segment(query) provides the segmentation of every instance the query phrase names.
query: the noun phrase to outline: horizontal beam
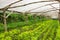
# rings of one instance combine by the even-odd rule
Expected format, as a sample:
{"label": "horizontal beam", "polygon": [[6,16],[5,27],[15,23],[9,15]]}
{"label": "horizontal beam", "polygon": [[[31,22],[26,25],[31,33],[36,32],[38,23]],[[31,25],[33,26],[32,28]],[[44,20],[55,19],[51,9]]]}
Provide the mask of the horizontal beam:
{"label": "horizontal beam", "polygon": [[55,10],[57,9],[53,10],[49,10],[45,12],[28,12],[31,13],[45,13],[53,11],[56,11],[60,9]]}
{"label": "horizontal beam", "polygon": [[39,1],[35,2],[29,3],[23,5],[13,6],[15,7],[11,7],[8,9],[14,8],[21,7],[32,4],[38,3],[47,2],[52,2],[50,1]]}
{"label": "horizontal beam", "polygon": [[38,7],[28,10],[29,11],[30,11],[40,8],[50,5],[57,4],[59,3],[50,3],[52,4],[48,4]]}

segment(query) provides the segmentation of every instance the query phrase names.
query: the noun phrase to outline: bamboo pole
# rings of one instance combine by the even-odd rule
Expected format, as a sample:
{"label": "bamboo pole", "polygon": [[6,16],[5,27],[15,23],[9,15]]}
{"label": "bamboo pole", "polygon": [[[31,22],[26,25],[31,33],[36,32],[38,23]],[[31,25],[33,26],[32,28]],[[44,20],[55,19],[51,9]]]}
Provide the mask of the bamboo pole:
{"label": "bamboo pole", "polygon": [[[60,9],[59,7],[59,10],[58,17],[60,23]],[[60,0],[56,0],[59,2],[60,3]],[[60,6],[60,4],[58,5]]]}
{"label": "bamboo pole", "polygon": [[7,24],[6,13],[5,14],[6,10],[4,8],[3,13],[3,17],[4,29],[6,33],[7,31]]}

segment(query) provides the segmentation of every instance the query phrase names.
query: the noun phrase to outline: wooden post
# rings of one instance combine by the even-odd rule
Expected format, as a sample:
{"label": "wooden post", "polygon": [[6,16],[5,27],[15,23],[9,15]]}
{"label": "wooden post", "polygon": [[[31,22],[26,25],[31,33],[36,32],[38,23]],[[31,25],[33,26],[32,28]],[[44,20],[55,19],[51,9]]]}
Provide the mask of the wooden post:
{"label": "wooden post", "polygon": [[5,14],[6,10],[4,8],[3,13],[3,20],[5,32],[7,32],[7,27],[6,16],[6,12]]}
{"label": "wooden post", "polygon": [[[59,10],[58,17],[60,23],[60,9],[59,7]],[[60,0],[57,1],[60,3]],[[60,6],[60,4],[58,5]]]}
{"label": "wooden post", "polygon": [[59,10],[58,17],[60,23],[60,8]]}

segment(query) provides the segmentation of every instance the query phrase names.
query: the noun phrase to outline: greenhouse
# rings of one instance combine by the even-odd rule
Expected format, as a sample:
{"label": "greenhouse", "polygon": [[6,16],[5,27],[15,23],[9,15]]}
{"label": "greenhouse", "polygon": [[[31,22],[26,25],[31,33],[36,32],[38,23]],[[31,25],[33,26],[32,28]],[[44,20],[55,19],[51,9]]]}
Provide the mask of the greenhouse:
{"label": "greenhouse", "polygon": [[60,10],[59,6],[60,4],[60,0],[8,0],[10,1],[6,0],[0,0],[0,40],[60,40],[60,22],[59,24],[60,20]]}

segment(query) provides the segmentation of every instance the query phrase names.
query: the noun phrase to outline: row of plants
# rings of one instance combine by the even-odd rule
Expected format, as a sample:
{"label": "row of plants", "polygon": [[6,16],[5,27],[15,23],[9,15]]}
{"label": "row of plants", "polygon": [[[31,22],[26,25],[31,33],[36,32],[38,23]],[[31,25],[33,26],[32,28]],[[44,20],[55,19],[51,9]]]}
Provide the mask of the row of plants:
{"label": "row of plants", "polygon": [[[41,23],[39,22],[34,25],[32,25],[27,27],[27,26],[22,27],[22,30],[24,30],[24,32],[21,32],[21,30],[18,29],[15,29],[8,32],[2,33],[0,34],[0,40],[55,40],[55,38],[57,37],[55,33],[56,33],[57,27],[58,27],[58,21],[57,20],[48,20],[48,21],[41,22]],[[32,28],[31,31],[30,28]],[[36,27],[35,27],[36,26]],[[32,27],[33,27],[33,28]]]}
{"label": "row of plants", "polygon": [[[46,18],[42,16],[32,15],[28,13],[25,14],[21,13],[14,13],[10,15],[7,20],[7,26],[8,30],[18,28],[20,28],[27,25],[31,25],[38,22],[46,20]],[[3,17],[1,17],[1,15],[3,15],[1,12],[0,14],[0,20],[1,18],[0,23],[0,32],[3,31],[4,31],[4,30],[3,23],[4,25],[3,21]]]}
{"label": "row of plants", "polygon": [[[33,25],[39,22],[42,22],[39,20],[34,21],[36,20],[30,20],[28,21],[20,22],[16,22],[8,23],[7,26],[8,30],[9,30],[13,29],[18,28],[18,29],[24,27],[24,26],[28,26]],[[0,23],[0,32],[5,30],[4,29],[4,28],[2,23]]]}
{"label": "row of plants", "polygon": [[[35,15],[37,14],[32,15],[29,13],[23,13],[25,14],[21,13],[12,13],[7,19],[7,23],[16,22],[21,21],[19,22],[30,20],[41,19],[42,20],[44,18],[46,17],[40,15],[40,16]],[[2,18],[3,14],[4,13],[0,13],[0,22],[3,22],[3,16]],[[7,15],[9,14],[8,12]],[[11,12],[10,11],[10,13],[11,13]]]}
{"label": "row of plants", "polygon": [[57,35],[56,40],[60,40],[60,23],[58,21],[59,24],[58,25],[57,34],[56,37]]}

